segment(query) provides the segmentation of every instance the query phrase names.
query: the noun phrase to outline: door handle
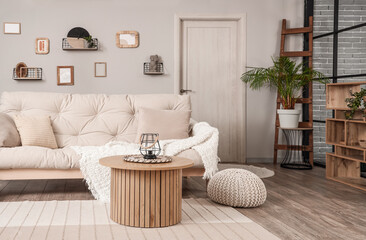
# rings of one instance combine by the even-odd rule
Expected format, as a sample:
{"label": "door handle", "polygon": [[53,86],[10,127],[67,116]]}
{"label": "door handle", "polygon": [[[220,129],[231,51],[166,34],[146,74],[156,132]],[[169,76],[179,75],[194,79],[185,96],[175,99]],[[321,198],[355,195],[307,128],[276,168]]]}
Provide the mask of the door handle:
{"label": "door handle", "polygon": [[192,92],[192,90],[184,89],[180,89],[180,93],[183,94],[183,93]]}

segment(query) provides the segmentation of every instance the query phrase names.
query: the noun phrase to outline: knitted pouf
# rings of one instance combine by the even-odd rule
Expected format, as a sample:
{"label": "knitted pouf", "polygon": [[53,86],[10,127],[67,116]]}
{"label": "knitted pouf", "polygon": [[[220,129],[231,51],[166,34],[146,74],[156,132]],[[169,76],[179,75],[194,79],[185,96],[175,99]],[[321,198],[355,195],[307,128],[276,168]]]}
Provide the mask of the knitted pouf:
{"label": "knitted pouf", "polygon": [[218,203],[234,207],[256,207],[261,205],[265,202],[267,194],[265,186],[262,180],[258,176],[251,172],[243,169],[226,169],[215,174],[208,184],[207,191],[209,197],[214,201]]}

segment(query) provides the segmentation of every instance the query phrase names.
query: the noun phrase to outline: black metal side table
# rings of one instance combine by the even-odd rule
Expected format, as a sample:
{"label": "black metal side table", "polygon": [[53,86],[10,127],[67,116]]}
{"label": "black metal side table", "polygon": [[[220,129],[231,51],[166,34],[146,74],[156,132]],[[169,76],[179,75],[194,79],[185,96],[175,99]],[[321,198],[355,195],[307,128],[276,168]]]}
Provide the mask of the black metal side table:
{"label": "black metal side table", "polygon": [[287,149],[284,157],[282,162],[280,166],[284,168],[303,170],[307,170],[312,169],[312,165],[310,164],[309,159],[306,159],[302,151],[304,151],[306,146],[302,146],[302,141],[303,131],[308,131],[313,129],[311,128],[281,128],[287,145],[290,145],[289,149]]}

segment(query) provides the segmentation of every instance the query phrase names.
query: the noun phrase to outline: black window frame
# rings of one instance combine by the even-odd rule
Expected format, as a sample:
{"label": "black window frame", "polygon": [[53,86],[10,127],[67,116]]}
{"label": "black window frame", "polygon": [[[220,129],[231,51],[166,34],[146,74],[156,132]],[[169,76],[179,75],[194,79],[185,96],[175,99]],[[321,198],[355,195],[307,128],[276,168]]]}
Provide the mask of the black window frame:
{"label": "black window frame", "polygon": [[[333,30],[332,32],[328,32],[315,36],[313,36],[313,40],[319,39],[324,37],[333,36],[333,47],[332,76],[329,77],[333,83],[337,83],[338,79],[347,78],[362,77],[366,76],[366,73],[360,74],[338,75],[338,34],[344,32],[350,31],[356,29],[366,26],[366,22],[354,25],[350,27],[346,27],[339,30],[339,0],[334,0]],[[304,0],[304,26],[308,26],[309,21],[309,17],[314,15],[314,0]],[[304,41],[303,50],[306,51],[309,49],[309,42],[307,36],[305,36]],[[303,110],[303,121],[308,121],[308,114],[307,116],[308,111]],[[325,124],[324,120],[317,119],[313,119],[313,122]],[[303,141],[308,143],[309,139],[307,135],[304,134]],[[326,165],[324,164],[314,162],[314,164],[324,167]],[[303,97],[308,97],[307,91],[303,92]],[[304,57],[304,62],[308,61]],[[334,109],[332,115],[334,116]],[[334,152],[334,145],[333,150]]]}
{"label": "black window frame", "polygon": [[[339,29],[339,0],[334,0],[334,6],[333,31],[321,34],[313,37],[313,40],[329,36],[333,36],[333,49],[332,76],[329,77],[333,83],[337,83],[338,79],[345,78],[363,77],[366,76],[366,73],[360,74],[338,75],[338,34],[344,32],[350,31],[356,29],[366,26],[366,22],[354,25],[350,27]],[[313,16],[314,0],[305,0],[305,16],[304,21],[305,27],[308,23],[310,16]],[[304,50],[308,49],[308,42],[304,40]],[[326,122],[323,120],[314,119],[313,122],[324,123]],[[333,113],[334,116],[334,110]]]}

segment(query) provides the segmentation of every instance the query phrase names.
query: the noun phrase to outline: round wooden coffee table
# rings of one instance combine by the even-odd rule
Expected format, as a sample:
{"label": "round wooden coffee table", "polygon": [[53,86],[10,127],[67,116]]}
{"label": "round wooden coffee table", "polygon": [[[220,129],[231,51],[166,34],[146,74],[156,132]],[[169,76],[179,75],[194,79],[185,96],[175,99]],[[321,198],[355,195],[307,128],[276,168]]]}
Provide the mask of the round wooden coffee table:
{"label": "round wooden coffee table", "polygon": [[193,161],[185,158],[177,157],[172,157],[172,162],[168,163],[150,164],[137,163],[127,162],[123,160],[123,156],[113,156],[100,159],[100,164],[111,168],[111,191],[110,214],[111,219],[117,223],[129,226],[142,227],[164,227],[176,224],[180,222],[182,217],[182,169],[192,167]]}

